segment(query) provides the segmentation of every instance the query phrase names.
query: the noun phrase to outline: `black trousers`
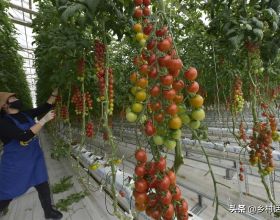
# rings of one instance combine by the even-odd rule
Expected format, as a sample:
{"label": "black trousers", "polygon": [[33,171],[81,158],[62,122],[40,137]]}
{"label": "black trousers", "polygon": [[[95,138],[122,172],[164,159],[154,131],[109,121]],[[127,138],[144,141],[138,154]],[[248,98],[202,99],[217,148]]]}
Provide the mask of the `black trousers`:
{"label": "black trousers", "polygon": [[[51,196],[49,184],[48,182],[45,182],[38,185],[34,186],[36,189],[38,193],[38,194],[42,207],[43,208],[45,213],[49,211],[52,207]],[[12,199],[8,200],[0,200],[0,212],[6,209],[9,205],[12,200]]]}

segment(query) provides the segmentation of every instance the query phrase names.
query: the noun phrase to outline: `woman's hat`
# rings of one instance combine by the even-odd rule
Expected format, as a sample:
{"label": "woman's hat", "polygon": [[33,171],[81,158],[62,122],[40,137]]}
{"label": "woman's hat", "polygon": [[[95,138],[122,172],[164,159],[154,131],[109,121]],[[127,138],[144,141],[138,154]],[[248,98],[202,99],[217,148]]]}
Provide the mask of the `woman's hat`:
{"label": "woman's hat", "polygon": [[2,108],[5,103],[7,103],[7,101],[9,98],[9,97],[17,95],[14,93],[4,92],[0,92],[0,110]]}

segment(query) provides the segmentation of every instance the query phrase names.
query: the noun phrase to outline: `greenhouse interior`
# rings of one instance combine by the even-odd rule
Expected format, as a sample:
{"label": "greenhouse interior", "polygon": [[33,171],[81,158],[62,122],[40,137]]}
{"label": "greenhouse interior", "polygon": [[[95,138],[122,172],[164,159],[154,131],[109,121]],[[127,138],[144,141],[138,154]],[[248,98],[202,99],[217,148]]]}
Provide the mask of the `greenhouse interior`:
{"label": "greenhouse interior", "polygon": [[182,0],[0,0],[0,216],[0,220],[42,220],[47,219],[82,220],[116,219],[127,220],[247,220],[280,220],[280,87],[280,0],[246,0],[242,1]]}

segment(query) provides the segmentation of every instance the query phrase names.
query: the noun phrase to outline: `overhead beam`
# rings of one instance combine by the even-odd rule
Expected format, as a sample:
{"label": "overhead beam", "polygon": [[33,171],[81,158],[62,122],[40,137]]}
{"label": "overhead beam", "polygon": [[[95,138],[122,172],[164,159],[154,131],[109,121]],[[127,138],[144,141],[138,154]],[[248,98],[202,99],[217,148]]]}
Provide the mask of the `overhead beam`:
{"label": "overhead beam", "polygon": [[29,22],[24,22],[24,21],[13,18],[11,18],[11,19],[13,23],[21,25],[26,27],[30,27],[30,29],[32,24]]}
{"label": "overhead beam", "polygon": [[16,9],[30,14],[31,16],[31,14],[35,15],[39,14],[31,9],[25,8],[18,5],[16,5],[12,3],[8,4],[11,6],[9,7]]}

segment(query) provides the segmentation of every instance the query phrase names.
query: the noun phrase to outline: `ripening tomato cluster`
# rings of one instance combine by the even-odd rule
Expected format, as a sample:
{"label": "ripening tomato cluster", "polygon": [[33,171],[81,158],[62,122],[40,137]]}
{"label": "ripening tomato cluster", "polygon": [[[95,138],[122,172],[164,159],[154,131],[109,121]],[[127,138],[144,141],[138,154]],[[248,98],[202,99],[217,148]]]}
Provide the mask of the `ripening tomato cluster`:
{"label": "ripening tomato cluster", "polygon": [[238,113],[242,111],[244,106],[244,101],[242,89],[242,83],[241,79],[237,76],[234,83],[233,88],[232,99],[233,97],[232,104],[232,110],[234,114]]}
{"label": "ripening tomato cluster", "polygon": [[105,57],[106,49],[105,44],[104,44],[98,40],[95,40],[95,62],[97,77],[98,77],[99,87],[100,96],[99,98],[100,100],[104,100],[105,99],[104,94],[105,96]]}
{"label": "ripening tomato cluster", "polygon": [[250,136],[250,141],[249,146],[251,149],[250,153],[249,151],[250,157],[250,161],[251,165],[256,165],[257,163],[261,163],[262,167],[262,169],[258,171],[260,172],[264,175],[266,175],[270,173],[274,170],[274,166],[271,143],[272,145],[272,132],[270,128],[268,123],[263,122],[259,122],[254,125],[253,130],[253,134],[254,135]]}
{"label": "ripening tomato cluster", "polygon": [[84,80],[85,68],[85,60],[82,56],[82,58],[78,59],[77,64],[77,73],[78,77],[76,78],[80,81],[83,81]]}
{"label": "ripening tomato cluster", "polygon": [[[147,136],[153,137],[154,143],[159,146],[163,146],[172,151],[176,146],[176,141],[181,138],[181,127],[185,124],[194,129],[199,129],[201,121],[205,119],[205,113],[202,107],[204,100],[201,96],[196,93],[199,91],[199,84],[195,81],[197,77],[197,71],[194,67],[190,67],[184,74],[185,78],[180,74],[183,69],[183,64],[177,53],[173,44],[173,40],[166,25],[158,23],[159,28],[154,31],[153,23],[146,17],[142,22],[144,26],[144,31],[149,37],[147,44],[141,51],[141,56],[134,57],[134,64],[137,70],[130,75],[130,81],[133,85],[130,91],[132,95],[132,104],[127,110],[126,117],[129,122],[142,121],[143,115],[144,105],[147,104],[151,118],[146,121],[144,130]],[[188,115],[184,100],[186,96],[189,100],[192,110]],[[140,29],[135,29],[140,25],[137,23],[134,27],[134,31],[140,31]],[[149,97],[149,103],[146,102]]]}
{"label": "ripening tomato cluster", "polygon": [[143,20],[144,26],[139,22],[138,23],[134,24],[133,29],[136,33],[135,38],[138,43],[143,47],[146,45],[146,42],[153,28],[152,24],[150,24],[148,18],[151,14],[150,6],[151,2],[151,0],[135,0],[134,2],[135,6],[134,13],[134,17],[140,21],[142,18]]}
{"label": "ripening tomato cluster", "polygon": [[135,206],[138,211],[145,211],[147,215],[154,219],[164,219],[169,220],[176,216],[178,220],[188,220],[188,205],[186,201],[181,196],[182,194],[180,189],[176,183],[176,174],[171,170],[166,168],[166,160],[163,156],[157,161],[147,161],[147,155],[144,149],[138,149],[135,153],[135,157],[137,161],[137,164],[135,168],[135,188],[133,194],[135,201]]}
{"label": "ripening tomato cluster", "polygon": [[66,105],[62,105],[60,111],[60,117],[65,121],[69,120],[69,113],[68,109]]}
{"label": "ripening tomato cluster", "polygon": [[88,137],[92,137],[94,134],[94,129],[93,122],[88,122],[86,125],[86,136]]}
{"label": "ripening tomato cluster", "polygon": [[112,67],[111,69],[110,67],[108,71],[109,75],[109,88],[108,92],[109,100],[109,108],[108,113],[109,115],[113,115],[114,105],[114,80]]}
{"label": "ripening tomato cluster", "polygon": [[134,0],[135,9],[134,10],[134,15],[133,13],[134,18],[139,19],[144,18],[142,17],[147,17],[151,15],[151,11],[149,6],[151,5],[151,0]]}
{"label": "ripening tomato cluster", "polygon": [[145,0],[141,1],[139,0],[135,0],[134,3],[135,5],[134,14],[133,16],[139,21],[143,19],[144,26],[139,22],[133,25],[133,29],[136,33],[135,38],[138,43],[143,47],[146,45],[146,42],[153,28],[152,24],[150,24],[148,18],[151,14],[150,6],[151,2],[150,0]]}
{"label": "ripening tomato cluster", "polygon": [[246,142],[247,138],[245,129],[244,124],[244,123],[242,120],[239,126],[239,138],[245,142]]}
{"label": "ripening tomato cluster", "polygon": [[[79,89],[75,87],[73,95],[71,99],[71,101],[74,105],[75,108],[75,112],[77,115],[81,115],[83,112],[83,96]],[[92,110],[93,106],[93,101],[89,92],[87,92],[84,94],[85,102],[85,114],[88,115],[89,110]]]}

